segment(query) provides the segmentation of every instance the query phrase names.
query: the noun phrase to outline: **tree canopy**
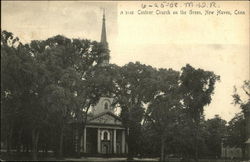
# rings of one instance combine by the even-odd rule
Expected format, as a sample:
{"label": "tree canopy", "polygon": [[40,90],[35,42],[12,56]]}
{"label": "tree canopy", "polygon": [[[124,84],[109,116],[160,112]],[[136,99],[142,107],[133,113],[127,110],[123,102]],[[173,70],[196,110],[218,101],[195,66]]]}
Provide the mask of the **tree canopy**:
{"label": "tree canopy", "polygon": [[[210,71],[195,68],[188,64],[179,71],[171,69],[157,68],[137,62],[119,66],[113,63],[106,66],[100,66],[103,59],[102,53],[107,50],[101,43],[85,39],[72,39],[59,35],[43,40],[34,40],[24,45],[11,32],[1,31],[1,84],[1,124],[2,128],[1,139],[7,146],[9,152],[14,149],[18,152],[32,151],[33,159],[38,159],[38,150],[51,151],[58,157],[62,157],[67,149],[67,153],[79,154],[80,150],[71,143],[74,135],[73,129],[77,129],[80,137],[86,123],[90,108],[96,105],[100,98],[106,96],[114,98],[113,106],[120,110],[120,116],[127,131],[126,137],[129,150],[128,158],[131,159],[139,154],[144,155],[160,156],[163,162],[166,155],[173,155],[193,157],[198,155],[198,147],[200,155],[209,156],[219,156],[220,141],[225,132],[225,121],[218,116],[205,121],[203,112],[205,106],[211,103],[216,83],[220,77]],[[237,144],[236,135],[242,130],[235,130],[236,125],[242,125],[240,116],[231,121],[227,129],[232,135],[232,142]],[[243,101],[236,92],[234,96],[235,103],[240,104],[244,113],[249,102]],[[76,128],[69,124],[72,121],[81,121],[80,125]],[[245,86],[250,86],[246,81]],[[78,137],[78,146],[80,142]]]}

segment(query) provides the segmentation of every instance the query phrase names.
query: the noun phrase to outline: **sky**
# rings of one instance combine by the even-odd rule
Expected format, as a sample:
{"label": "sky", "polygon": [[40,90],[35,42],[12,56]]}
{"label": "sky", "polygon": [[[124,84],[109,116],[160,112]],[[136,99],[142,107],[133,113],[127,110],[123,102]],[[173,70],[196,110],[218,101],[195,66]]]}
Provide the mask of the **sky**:
{"label": "sky", "polygon": [[[26,1],[22,2],[18,1],[1,1],[1,29],[9,31],[20,38],[22,42],[27,43],[34,39],[37,40],[45,39],[60,34],[70,38],[85,38],[100,41],[103,7],[106,11],[106,26],[111,58],[110,62],[121,66],[128,63],[137,61],[158,68],[170,68],[180,71],[182,67],[188,64],[196,68],[200,68],[211,71],[220,76],[220,82],[216,83],[215,91],[210,105],[205,107],[205,118],[211,118],[217,114],[228,121],[234,117],[235,113],[240,112],[240,108],[232,104],[233,87],[236,86],[239,90],[242,85],[244,80],[249,80],[249,2],[217,2],[220,7],[213,10],[229,10],[233,12],[236,10],[244,11],[245,15],[213,15],[209,16],[199,15],[138,15],[138,10],[142,10],[142,4],[151,4],[154,2],[145,2],[141,1],[131,2],[126,1],[118,2],[104,2],[64,1],[60,2],[54,1]],[[121,14],[121,11],[134,11],[134,15]],[[192,9],[199,10],[197,7]]]}

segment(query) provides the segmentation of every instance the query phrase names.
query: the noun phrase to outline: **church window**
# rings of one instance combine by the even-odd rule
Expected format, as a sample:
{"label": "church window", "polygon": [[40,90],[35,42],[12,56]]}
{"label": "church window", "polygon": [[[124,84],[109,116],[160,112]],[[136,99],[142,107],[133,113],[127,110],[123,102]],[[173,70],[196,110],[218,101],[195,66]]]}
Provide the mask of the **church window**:
{"label": "church window", "polygon": [[103,132],[102,130],[101,139],[102,140],[110,140],[110,135],[109,131],[105,130]]}
{"label": "church window", "polygon": [[108,134],[105,130],[104,135],[104,140],[108,140]]}

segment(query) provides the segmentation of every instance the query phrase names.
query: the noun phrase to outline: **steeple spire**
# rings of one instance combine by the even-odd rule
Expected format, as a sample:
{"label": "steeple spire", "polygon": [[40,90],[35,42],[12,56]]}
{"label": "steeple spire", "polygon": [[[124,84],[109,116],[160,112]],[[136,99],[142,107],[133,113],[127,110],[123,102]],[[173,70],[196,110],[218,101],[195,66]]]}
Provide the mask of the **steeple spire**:
{"label": "steeple spire", "polygon": [[101,54],[103,58],[103,59],[100,64],[100,66],[107,66],[109,63],[109,49],[107,40],[106,36],[106,32],[105,17],[105,8],[103,11],[102,26],[101,37],[101,41],[100,41],[103,46],[105,50],[106,51]]}
{"label": "steeple spire", "polygon": [[106,32],[105,18],[105,8],[103,11],[102,27],[101,39],[101,43],[106,44],[107,43]]}

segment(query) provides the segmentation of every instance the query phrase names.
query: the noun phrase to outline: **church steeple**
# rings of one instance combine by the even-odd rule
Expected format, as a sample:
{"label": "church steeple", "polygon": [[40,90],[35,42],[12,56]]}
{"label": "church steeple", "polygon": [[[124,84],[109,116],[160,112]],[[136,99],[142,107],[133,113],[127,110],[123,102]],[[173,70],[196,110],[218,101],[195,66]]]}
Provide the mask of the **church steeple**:
{"label": "church steeple", "polygon": [[101,40],[101,43],[106,44],[107,43],[106,32],[105,18],[105,9],[103,12],[102,26]]}
{"label": "church steeple", "polygon": [[101,37],[101,41],[100,41],[104,48],[105,52],[104,52],[101,54],[103,58],[100,64],[100,66],[107,66],[109,63],[109,51],[107,39],[106,35],[106,31],[105,16],[105,10],[103,10],[102,26]]}

